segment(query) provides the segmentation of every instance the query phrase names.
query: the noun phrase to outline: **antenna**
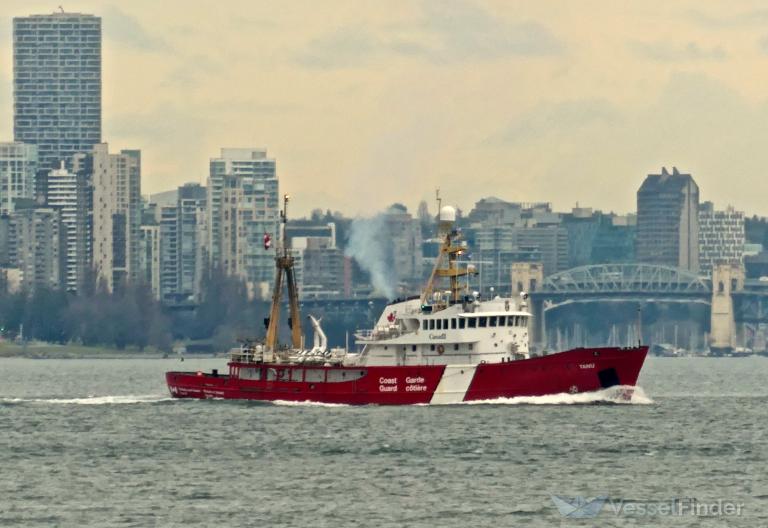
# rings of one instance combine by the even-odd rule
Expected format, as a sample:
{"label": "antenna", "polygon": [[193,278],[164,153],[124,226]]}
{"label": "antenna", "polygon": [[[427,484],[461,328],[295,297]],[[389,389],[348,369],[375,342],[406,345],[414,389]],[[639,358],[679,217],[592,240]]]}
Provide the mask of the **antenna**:
{"label": "antenna", "polygon": [[442,200],[440,196],[440,189],[436,187],[435,194],[437,204],[438,212],[438,216],[441,209],[441,204]]}
{"label": "antenna", "polygon": [[284,194],[284,199],[283,210],[281,213],[281,217],[283,225],[282,237],[281,244],[282,242],[284,256],[288,256],[287,237],[286,233],[287,229],[287,208],[290,198],[290,194]]}
{"label": "antenna", "polygon": [[59,7],[61,13],[64,13],[65,12],[62,6],[61,5],[57,6]]}

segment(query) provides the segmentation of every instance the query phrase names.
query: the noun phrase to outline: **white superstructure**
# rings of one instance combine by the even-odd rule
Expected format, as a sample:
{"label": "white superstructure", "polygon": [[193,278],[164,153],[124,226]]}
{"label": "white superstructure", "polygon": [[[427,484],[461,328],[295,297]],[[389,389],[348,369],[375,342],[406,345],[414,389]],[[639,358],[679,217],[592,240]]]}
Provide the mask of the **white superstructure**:
{"label": "white superstructure", "polygon": [[527,312],[525,301],[518,303],[509,298],[497,298],[486,301],[480,301],[469,295],[465,300],[432,313],[431,305],[422,305],[419,297],[389,304],[372,331],[357,335],[358,343],[364,345],[361,354],[355,358],[355,364],[374,365],[401,365],[478,364],[484,362],[501,362],[529,358],[529,325],[531,314]]}

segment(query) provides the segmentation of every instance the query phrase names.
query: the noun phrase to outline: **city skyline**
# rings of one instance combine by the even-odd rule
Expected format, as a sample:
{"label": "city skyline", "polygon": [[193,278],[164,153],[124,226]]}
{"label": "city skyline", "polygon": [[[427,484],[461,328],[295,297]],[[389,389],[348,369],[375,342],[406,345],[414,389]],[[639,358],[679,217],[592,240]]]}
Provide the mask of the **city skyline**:
{"label": "city skyline", "polygon": [[[155,194],[189,182],[205,183],[209,161],[223,146],[266,147],[280,163],[282,189],[291,192],[299,215],[321,206],[354,215],[402,201],[413,211],[422,198],[430,202],[436,186],[447,200],[467,209],[479,198],[493,195],[516,201],[551,201],[557,210],[567,210],[578,202],[617,212],[632,212],[635,191],[645,175],[664,165],[675,165],[693,174],[703,191],[702,198],[760,215],[767,213],[752,185],[762,175],[765,98],[765,35],[760,24],[768,15],[757,3],[745,3],[741,9],[724,15],[718,3],[641,6],[580,5],[578,10],[489,2],[405,3],[393,11],[362,3],[337,9],[307,5],[298,19],[290,6],[260,6],[231,2],[212,10],[204,4],[134,2],[122,7],[116,3],[83,1],[63,6],[66,11],[94,14],[104,20],[103,139],[116,147],[142,149],[144,171],[143,192]],[[12,139],[12,17],[53,12],[49,3],[10,1],[1,8],[0,138]],[[361,196],[360,189],[377,189]]]}

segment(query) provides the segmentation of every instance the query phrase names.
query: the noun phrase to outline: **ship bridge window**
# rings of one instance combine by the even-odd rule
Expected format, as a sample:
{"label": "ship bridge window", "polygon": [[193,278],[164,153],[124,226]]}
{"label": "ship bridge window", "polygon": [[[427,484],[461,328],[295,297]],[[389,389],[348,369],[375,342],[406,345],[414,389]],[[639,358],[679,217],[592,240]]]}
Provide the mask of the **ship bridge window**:
{"label": "ship bridge window", "polygon": [[303,381],[303,369],[299,369],[297,368],[291,370],[291,381],[299,382]]}
{"label": "ship bridge window", "polygon": [[490,316],[489,319],[489,326],[492,327],[496,327],[497,325],[497,316]]}
{"label": "ship bridge window", "polygon": [[441,330],[442,328],[442,320],[440,319],[439,318],[436,322],[436,328],[437,330]]}
{"label": "ship bridge window", "polygon": [[261,380],[261,368],[250,368],[246,367],[240,369],[240,376],[239,374],[240,379],[255,380]]}
{"label": "ship bridge window", "polygon": [[457,320],[456,318],[452,318],[451,321],[451,329],[456,329],[457,327]]}
{"label": "ship bridge window", "polygon": [[325,382],[325,370],[321,369],[305,369],[305,382]]}
{"label": "ship bridge window", "polygon": [[459,329],[464,329],[466,324],[466,319],[464,318],[460,318],[459,317],[458,324]]}
{"label": "ship bridge window", "polygon": [[422,326],[423,330],[427,330],[428,328],[428,322],[425,318],[423,321],[422,319]]}
{"label": "ship bridge window", "polygon": [[429,322],[429,330],[434,330],[435,328],[435,321],[434,319],[430,319]]}
{"label": "ship bridge window", "polygon": [[267,368],[267,381],[288,381],[289,377],[290,369],[283,369]]}
{"label": "ship bridge window", "polygon": [[469,317],[471,318],[468,318],[468,328],[476,328],[477,324],[477,319],[473,317]]}
{"label": "ship bridge window", "polygon": [[449,324],[449,319],[443,319],[443,329],[446,329],[447,331]]}
{"label": "ship bridge window", "polygon": [[487,327],[487,317],[485,317],[481,316],[480,318],[479,316],[479,326],[480,328],[484,328]]}
{"label": "ship bridge window", "polygon": [[348,370],[345,369],[341,370],[327,370],[327,382],[331,383],[354,381],[359,379],[365,376],[366,372],[365,370]]}
{"label": "ship bridge window", "polygon": [[512,326],[516,326],[515,323],[515,316],[508,316],[507,319],[507,325],[511,327]]}

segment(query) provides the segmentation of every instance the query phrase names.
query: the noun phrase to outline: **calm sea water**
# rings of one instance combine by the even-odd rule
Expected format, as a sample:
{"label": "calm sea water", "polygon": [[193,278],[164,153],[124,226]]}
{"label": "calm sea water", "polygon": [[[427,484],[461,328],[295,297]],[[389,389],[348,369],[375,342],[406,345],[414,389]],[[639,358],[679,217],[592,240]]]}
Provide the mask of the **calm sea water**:
{"label": "calm sea water", "polygon": [[[640,381],[647,398],[634,405],[551,404],[568,398],[514,401],[495,404],[385,408],[169,400],[162,373],[171,369],[225,368],[225,360],[46,360],[0,359],[0,526],[305,526],[318,527],[707,526],[768,526],[768,434],[768,359],[648,359]],[[618,509],[623,504],[649,504],[693,497],[706,504],[719,500],[741,505],[739,516],[649,515]],[[551,499],[552,494],[571,498],[608,496],[599,517],[583,520],[563,517]]]}

